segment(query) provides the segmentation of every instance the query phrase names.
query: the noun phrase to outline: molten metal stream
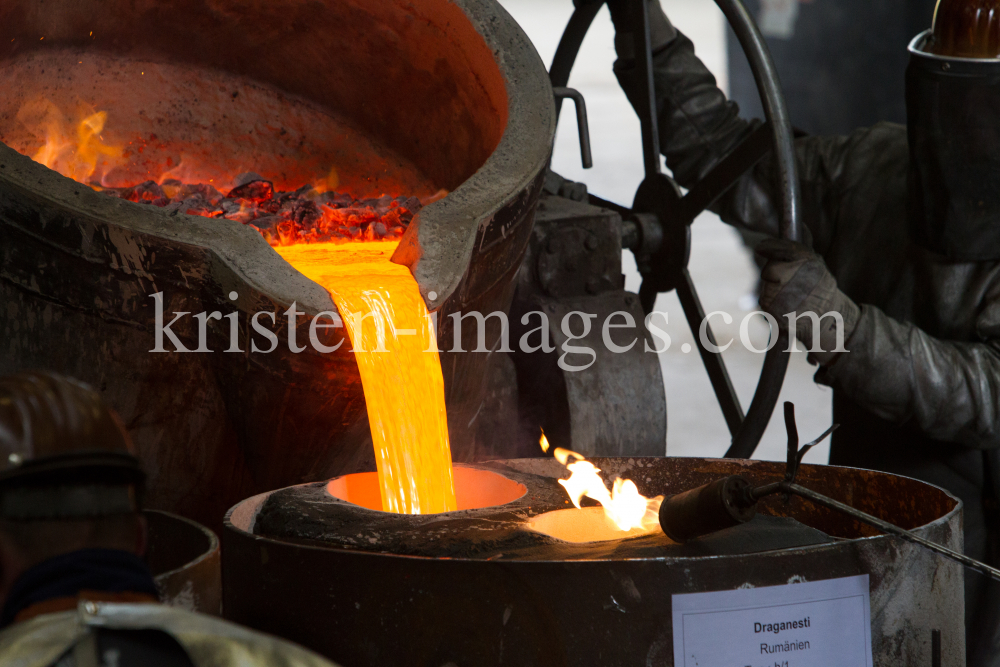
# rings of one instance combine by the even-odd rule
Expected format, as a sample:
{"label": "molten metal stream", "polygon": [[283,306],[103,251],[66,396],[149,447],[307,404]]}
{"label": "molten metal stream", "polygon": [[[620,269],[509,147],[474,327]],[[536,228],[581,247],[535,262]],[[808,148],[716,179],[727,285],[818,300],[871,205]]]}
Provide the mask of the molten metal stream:
{"label": "molten metal stream", "polygon": [[379,475],[383,510],[397,513],[422,514],[457,510],[453,480],[442,374],[434,329],[417,285],[407,268],[389,261],[398,241],[302,244],[275,248],[278,253],[304,275],[328,289],[344,320],[354,349],[364,389]]}
{"label": "molten metal stream", "polygon": [[[328,289],[347,325],[363,383],[377,463],[383,510],[397,513],[422,514],[457,510],[453,480],[442,374],[434,329],[416,283],[408,269],[389,261],[399,241],[392,241],[298,244],[275,248],[286,260],[306,276]],[[82,183],[89,183],[100,165],[112,165],[122,157],[122,148],[105,144],[101,135],[108,115],[102,111],[86,116],[76,127],[75,134],[68,129],[63,112],[46,99],[23,106],[18,119],[45,138],[45,144],[35,152],[32,159]],[[336,170],[331,170],[324,185],[336,188]]]}

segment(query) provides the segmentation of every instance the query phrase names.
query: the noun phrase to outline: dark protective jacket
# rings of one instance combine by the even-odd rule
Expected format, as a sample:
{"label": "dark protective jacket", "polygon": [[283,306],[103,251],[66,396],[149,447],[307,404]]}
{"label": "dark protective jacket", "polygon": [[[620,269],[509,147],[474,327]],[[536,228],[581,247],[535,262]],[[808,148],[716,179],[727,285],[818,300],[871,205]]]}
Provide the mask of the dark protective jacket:
{"label": "dark protective jacket", "polygon": [[[949,490],[964,501],[965,550],[972,557],[1000,566],[1000,518],[997,483],[1000,475],[1000,262],[957,263],[932,254],[912,242],[906,210],[909,157],[906,127],[882,124],[841,137],[810,137],[797,139],[798,166],[803,194],[804,241],[823,257],[841,289],[861,306],[862,314],[844,353],[829,367],[818,370],[816,381],[834,388],[834,421],[842,425],[833,439],[830,464],[876,469],[918,478]],[[690,187],[749,132],[752,124],[739,118],[736,105],[727,101],[686,37],[680,36],[653,56],[662,151],[678,183]],[[777,236],[780,202],[774,161],[766,157],[712,207],[726,223]],[[1000,665],[1000,585],[966,569],[967,639],[970,665]],[[622,87],[635,105],[639,79],[630,63],[617,62],[615,69]]]}

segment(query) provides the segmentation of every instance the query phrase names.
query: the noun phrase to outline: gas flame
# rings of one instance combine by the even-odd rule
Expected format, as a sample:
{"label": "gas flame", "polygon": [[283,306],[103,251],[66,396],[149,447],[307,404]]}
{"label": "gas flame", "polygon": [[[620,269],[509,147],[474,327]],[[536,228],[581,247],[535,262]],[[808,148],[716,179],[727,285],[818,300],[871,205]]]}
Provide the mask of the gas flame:
{"label": "gas flame", "polygon": [[[562,448],[556,448],[552,455],[571,472],[570,478],[557,480],[565,488],[574,505],[582,510],[580,502],[584,496],[600,503],[603,507],[606,515],[618,529],[625,532],[638,528],[647,531],[655,530],[659,524],[658,515],[663,496],[647,498],[640,494],[636,485],[631,480],[615,479],[610,492],[599,474],[600,470],[578,453]],[[543,432],[539,443],[544,451],[548,451],[548,441]]]}
{"label": "gas flame", "polygon": [[24,105],[18,114],[19,120],[44,139],[44,144],[32,155],[32,159],[76,181],[89,184],[99,166],[112,167],[122,156],[122,147],[106,144],[101,136],[107,119],[107,112],[101,111],[87,114],[74,125],[52,102],[43,98]]}

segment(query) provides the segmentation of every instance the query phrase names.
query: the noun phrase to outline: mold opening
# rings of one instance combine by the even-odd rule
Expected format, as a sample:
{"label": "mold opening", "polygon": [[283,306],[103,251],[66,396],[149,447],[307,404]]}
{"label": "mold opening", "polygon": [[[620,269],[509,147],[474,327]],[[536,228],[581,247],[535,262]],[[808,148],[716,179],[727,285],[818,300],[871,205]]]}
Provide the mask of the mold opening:
{"label": "mold opening", "polygon": [[[526,486],[494,472],[473,468],[454,466],[453,471],[457,507],[458,511],[498,506],[513,502],[523,497],[527,492]],[[375,511],[383,511],[378,476],[376,472],[350,474],[332,479],[327,485],[327,492],[334,498]]]}
{"label": "mold opening", "polygon": [[564,542],[579,543],[604,542],[656,535],[671,544],[675,543],[662,532],[658,525],[647,527],[636,527],[626,531],[621,530],[608,515],[603,507],[590,507],[556,510],[533,517],[526,523],[526,528],[533,531]]}

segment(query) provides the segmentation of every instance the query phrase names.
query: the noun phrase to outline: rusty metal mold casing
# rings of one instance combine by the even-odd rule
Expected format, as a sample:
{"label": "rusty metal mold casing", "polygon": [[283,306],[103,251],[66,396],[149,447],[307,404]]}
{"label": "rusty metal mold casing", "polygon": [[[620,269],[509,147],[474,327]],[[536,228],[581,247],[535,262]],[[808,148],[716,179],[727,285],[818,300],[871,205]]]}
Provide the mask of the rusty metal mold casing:
{"label": "rusty metal mold casing", "polygon": [[[386,515],[316,494],[316,484],[250,497],[228,512],[223,536],[225,614],[232,620],[294,640],[346,665],[430,667],[491,664],[523,667],[673,665],[671,594],[768,586],[869,574],[874,665],[932,664],[932,631],[940,631],[943,665],[965,664],[962,567],[899,539],[878,534],[848,518],[796,498],[769,497],[759,505],[766,522],[792,522],[801,546],[780,546],[784,538],[755,533],[751,523],[738,528],[741,534],[711,536],[682,545],[664,545],[662,536],[588,545],[569,544],[541,536],[517,537],[516,525],[541,512],[567,507],[555,481],[566,473],[553,459],[523,459],[475,465],[526,485],[526,495],[502,506],[427,516]],[[947,492],[916,480],[876,472],[824,466],[803,466],[798,476],[801,484],[953,548],[962,548],[961,503]],[[606,478],[632,478],[644,495],[673,494],[737,473],[757,484],[782,478],[784,465],[770,462],[693,459],[592,459]],[[461,555],[455,537],[463,535],[476,546]]]}
{"label": "rusty metal mold casing", "polygon": [[148,526],[149,536],[146,559],[155,580],[162,603],[216,616],[221,615],[222,593],[220,548],[218,538],[212,531],[197,523],[170,513],[146,509],[144,513]]}
{"label": "rusty metal mold casing", "polygon": [[[31,144],[16,116],[22,103],[35,98],[108,110],[107,139],[147,146],[122,177],[155,177],[172,164],[227,170],[230,176],[264,167],[293,183],[306,167],[335,164],[346,187],[383,191],[445,188],[451,194],[419,211],[393,258],[410,268],[430,309],[438,312],[442,342],[452,340],[450,312],[508,310],[554,134],[554,105],[544,66],[523,32],[494,0],[338,0],[243,3],[226,0],[171,0],[143,3],[55,0],[41,9],[27,0],[0,5],[0,70],[8,82],[0,113],[0,372],[45,367],[94,384],[122,417],[150,474],[147,503],[217,527],[227,507],[257,492],[375,467],[362,386],[349,344],[331,354],[289,352],[287,309],[294,303],[301,314],[294,331],[300,344],[309,340],[309,320],[319,312],[336,310],[328,293],[284,262],[254,230],[230,221],[179,215],[102,195],[18,154]],[[475,435],[490,354],[444,352],[442,358],[454,459],[475,460],[485,454]],[[164,324],[177,312],[238,313],[240,353],[230,353],[229,320],[208,322],[206,354],[154,353],[155,303],[151,294],[163,292]],[[270,343],[251,330],[249,316],[260,311],[277,313],[272,329],[282,343],[270,354],[248,352],[252,341],[265,350]],[[198,323],[188,314],[172,328],[187,349],[198,348]]]}

